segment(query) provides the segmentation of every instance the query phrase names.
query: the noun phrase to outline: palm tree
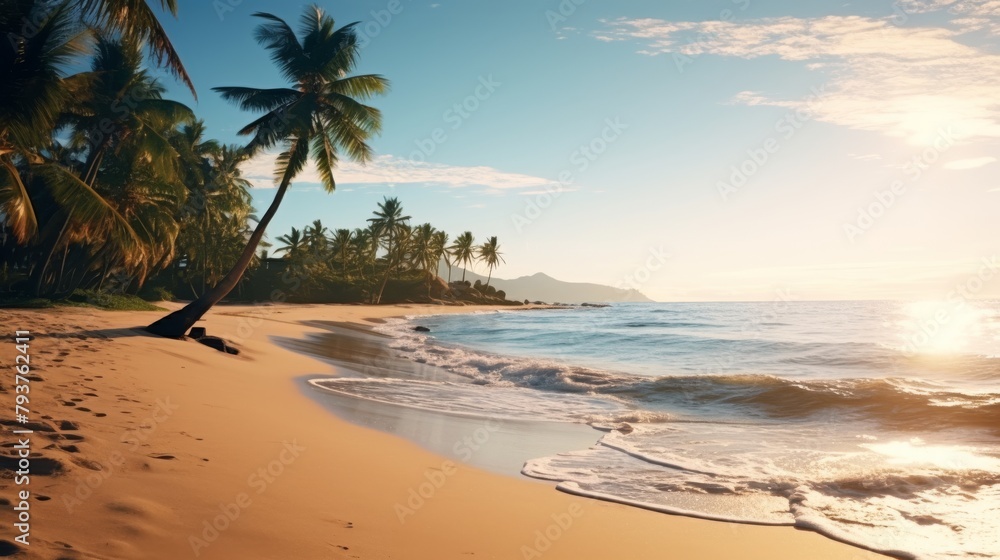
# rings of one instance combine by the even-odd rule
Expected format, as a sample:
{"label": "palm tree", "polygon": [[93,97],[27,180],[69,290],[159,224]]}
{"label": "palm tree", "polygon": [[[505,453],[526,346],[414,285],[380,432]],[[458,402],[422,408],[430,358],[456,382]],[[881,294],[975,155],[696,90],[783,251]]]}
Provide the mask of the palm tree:
{"label": "palm tree", "polygon": [[[50,2],[34,1],[5,2],[0,12],[0,99],[0,209],[4,222],[18,242],[25,243],[36,235],[38,228],[38,217],[29,195],[23,171],[31,162],[38,163],[38,151],[48,146],[59,114],[72,93],[65,80],[64,70],[76,58],[86,52],[90,32],[75,21],[71,2],[67,0],[53,7]],[[24,22],[34,22],[34,33],[21,37]]]}
{"label": "palm tree", "polygon": [[376,261],[379,245],[378,238],[373,227],[369,226],[368,228],[356,228],[352,233],[352,251],[354,259],[354,269],[357,276],[361,279],[370,300],[374,300],[374,295]]}
{"label": "palm tree", "polygon": [[462,282],[465,282],[466,270],[475,258],[475,253],[474,238],[472,232],[466,231],[457,237],[454,244],[448,249],[455,263],[463,266]]}
{"label": "palm tree", "polygon": [[424,273],[427,284],[429,297],[433,284],[433,280],[438,277],[437,272],[437,266],[440,260],[440,252],[437,247],[438,239],[438,232],[431,224],[426,223],[415,228],[410,244],[411,262]]}
{"label": "palm tree", "polygon": [[374,303],[380,303],[382,295],[392,273],[403,260],[400,249],[410,216],[404,216],[402,206],[397,198],[384,197],[384,201],[378,204],[378,209],[374,213],[375,218],[367,219],[378,241],[384,241],[384,247],[386,251],[386,265],[384,277],[377,295],[374,299]]}
{"label": "palm tree", "polygon": [[[78,5],[83,16],[91,20],[99,27],[133,42],[147,45],[157,65],[165,68],[175,77],[181,80],[189,89],[196,100],[197,96],[194,86],[169,38],[158,20],[155,13],[145,0],[83,0]],[[160,8],[176,17],[177,13],[177,0],[159,0]]]}
{"label": "palm tree", "polygon": [[276,240],[284,245],[276,249],[273,253],[285,253],[285,258],[294,263],[298,263],[305,250],[307,245],[301,231],[293,227],[290,233],[283,236],[279,236]]}
{"label": "palm tree", "polygon": [[312,224],[304,229],[303,236],[303,240],[314,257],[320,256],[326,249],[329,243],[327,236],[329,230],[322,224],[321,220],[314,220]]}
{"label": "palm tree", "polygon": [[486,285],[488,288],[493,268],[497,267],[501,262],[505,262],[500,253],[497,238],[498,237],[494,236],[489,238],[487,242],[481,245],[478,249],[478,255],[479,259],[486,263],[489,268],[489,273]]}
{"label": "palm tree", "polygon": [[[180,154],[185,186],[188,190],[187,201],[179,213],[182,228],[177,240],[177,251],[185,264],[179,278],[189,285],[196,297],[218,282],[241,253],[246,240],[249,216],[252,212],[251,184],[242,175],[239,166],[247,157],[239,147],[222,145],[212,140],[202,140],[204,126],[199,122],[183,127],[173,143]],[[200,279],[200,290],[195,289],[193,282]]]}
{"label": "palm tree", "polygon": [[[114,40],[99,36],[90,72],[76,76],[86,84],[66,106],[56,125],[69,127],[71,144],[78,152],[86,154],[79,176],[63,177],[69,184],[67,188],[84,195],[94,193],[87,202],[91,209],[83,213],[77,204],[62,203],[63,210],[50,220],[49,233],[42,241],[49,249],[34,277],[37,292],[43,292],[52,258],[61,250],[65,258],[72,244],[102,243],[106,254],[114,247],[114,259],[127,267],[139,266],[140,284],[150,266],[157,266],[162,256],[172,254],[173,239],[169,240],[170,251],[158,250],[167,247],[151,236],[149,231],[135,231],[136,221],[124,215],[121,197],[164,196],[176,201],[175,195],[164,195],[163,185],[153,186],[158,181],[173,182],[177,177],[177,153],[167,136],[180,123],[194,121],[193,112],[182,104],[162,98],[164,87],[143,68],[140,45],[128,40]],[[98,176],[106,170],[114,170],[118,183],[98,188]],[[125,182],[145,183],[143,188],[129,190]],[[159,230],[159,236],[170,237],[174,226]],[[121,233],[108,237],[108,232],[116,229]],[[114,156],[112,162],[104,162],[109,153]],[[49,184],[58,185],[60,180],[50,180]],[[147,211],[155,209],[154,205],[145,207]],[[143,169],[135,168],[141,160]]]}
{"label": "palm tree", "polygon": [[142,67],[142,52],[139,44],[129,40],[117,40],[99,37],[90,75],[90,86],[80,98],[70,105],[62,123],[73,127],[73,144],[79,147],[87,147],[88,153],[81,179],[90,186],[94,185],[103,159],[108,152],[126,142],[138,145],[150,154],[147,165],[159,166],[158,172],[172,174],[178,154],[167,138],[160,133],[164,122],[195,122],[194,115],[190,108],[180,103],[162,98],[165,88]]}
{"label": "palm tree", "polygon": [[339,263],[342,275],[345,281],[350,279],[349,267],[355,254],[355,248],[353,244],[354,237],[350,229],[337,229],[334,234],[331,240],[333,258],[335,262]]}
{"label": "palm tree", "polygon": [[227,100],[237,103],[243,110],[267,112],[243,128],[239,133],[253,136],[247,146],[248,153],[253,154],[281,145],[281,151],[277,158],[275,175],[279,182],[274,200],[258,222],[239,260],[218,285],[184,308],[148,326],[151,333],[171,337],[180,337],[213,306],[235,288],[254,258],[257,247],[294,178],[305,166],[311,155],[315,162],[326,190],[331,193],[335,188],[334,173],[341,149],[352,159],[365,163],[371,159],[372,151],[366,141],[381,130],[381,115],[379,111],[358,101],[384,93],[389,83],[379,75],[351,75],[360,55],[356,33],[352,25],[336,29],[334,20],[316,6],[307,8],[301,19],[301,40],[286,22],[271,14],[258,12],[253,15],[266,21],[256,29],[255,38],[271,52],[271,57],[292,87],[269,89],[238,87],[215,88]]}
{"label": "palm tree", "polygon": [[438,267],[442,258],[448,269],[448,283],[451,284],[451,277],[452,267],[449,253],[447,249],[449,238],[447,233],[443,231],[436,231],[434,238],[435,263]]}

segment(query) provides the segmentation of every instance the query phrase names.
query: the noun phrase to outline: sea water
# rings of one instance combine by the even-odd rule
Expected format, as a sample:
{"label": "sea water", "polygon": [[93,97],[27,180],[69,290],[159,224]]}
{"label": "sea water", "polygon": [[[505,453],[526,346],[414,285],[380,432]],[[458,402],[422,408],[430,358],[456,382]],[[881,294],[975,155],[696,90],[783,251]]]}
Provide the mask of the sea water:
{"label": "sea water", "polygon": [[[442,368],[454,375],[446,381],[390,377],[329,379],[319,383],[330,390],[372,400],[466,416],[590,424],[595,431],[593,447],[527,461],[522,472],[528,476],[557,482],[560,490],[665,512],[746,523],[800,526],[877,551],[913,558],[1000,558],[1000,302],[777,302],[761,303],[618,304],[610,307],[447,315],[391,321],[379,329],[394,336],[390,345],[397,356]],[[428,334],[413,332],[416,323],[431,328]]]}

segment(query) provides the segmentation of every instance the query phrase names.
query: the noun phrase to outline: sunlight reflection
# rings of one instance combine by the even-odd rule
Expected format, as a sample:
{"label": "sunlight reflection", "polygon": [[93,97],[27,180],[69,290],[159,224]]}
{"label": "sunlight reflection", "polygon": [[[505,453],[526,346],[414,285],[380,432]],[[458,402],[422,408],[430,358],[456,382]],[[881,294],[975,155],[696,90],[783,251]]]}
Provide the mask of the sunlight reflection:
{"label": "sunlight reflection", "polygon": [[909,354],[954,354],[966,349],[971,340],[978,339],[983,336],[983,328],[987,318],[984,310],[963,302],[929,301],[907,303],[903,309],[905,316],[898,323],[904,351]]}
{"label": "sunlight reflection", "polygon": [[907,441],[896,441],[874,444],[862,444],[861,447],[868,449],[886,457],[889,464],[898,465],[926,465],[951,470],[971,470],[1000,471],[1000,459],[980,454],[976,448],[965,446],[926,445],[918,437]]}

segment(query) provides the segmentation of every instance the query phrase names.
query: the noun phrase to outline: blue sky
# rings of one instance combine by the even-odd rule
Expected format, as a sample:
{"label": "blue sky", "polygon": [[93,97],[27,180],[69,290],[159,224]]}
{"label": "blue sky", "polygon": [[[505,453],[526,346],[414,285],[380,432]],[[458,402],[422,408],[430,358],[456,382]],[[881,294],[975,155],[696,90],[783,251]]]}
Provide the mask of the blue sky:
{"label": "blue sky", "polygon": [[[366,168],[344,164],[333,196],[320,191],[307,169],[268,230],[271,239],[319,218],[329,227],[360,227],[383,196],[398,196],[416,223],[430,222],[454,236],[469,229],[480,239],[497,234],[507,261],[496,274],[508,278],[542,271],[561,279],[636,287],[658,300],[866,299],[871,298],[946,299],[961,284],[972,297],[1000,297],[1000,275],[992,267],[1000,244],[998,154],[1000,150],[1000,18],[985,0],[925,0],[850,2],[732,0],[685,2],[569,0],[561,1],[377,0],[320,3],[339,23],[360,22],[364,46],[359,72],[383,74],[393,82],[390,94],[372,102],[384,112],[384,131],[373,143],[379,157]],[[162,18],[199,91],[199,103],[172,81],[171,96],[192,104],[214,138],[237,143],[236,131],[253,117],[220,101],[211,86],[278,87],[283,82],[252,36],[255,10],[269,11],[296,23],[303,5],[294,2],[180,1],[179,19]],[[270,202],[269,159],[263,156],[245,169],[259,187],[254,199],[261,210]]]}

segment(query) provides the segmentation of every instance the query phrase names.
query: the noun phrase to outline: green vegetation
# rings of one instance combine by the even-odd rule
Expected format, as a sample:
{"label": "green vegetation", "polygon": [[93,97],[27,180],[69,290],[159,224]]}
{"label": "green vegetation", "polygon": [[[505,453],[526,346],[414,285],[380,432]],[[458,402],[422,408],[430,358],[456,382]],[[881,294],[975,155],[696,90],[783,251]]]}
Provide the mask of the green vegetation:
{"label": "green vegetation", "polygon": [[0,308],[43,308],[66,307],[84,307],[120,311],[161,311],[165,309],[152,304],[135,295],[123,294],[112,294],[90,290],[76,290],[65,299],[55,300],[44,298],[18,297],[0,298]]}
{"label": "green vegetation", "polygon": [[[84,305],[112,309],[150,309],[136,294],[152,299],[193,299],[192,303],[148,327],[154,333],[178,337],[222,298],[269,299],[275,285],[300,300],[385,302],[414,297],[446,296],[450,287],[436,276],[441,259],[467,267],[480,259],[492,270],[502,261],[495,238],[478,248],[467,231],[448,248],[449,237],[429,224],[411,226],[397,199],[383,200],[366,228],[329,230],[320,220],[277,238],[279,259],[266,259],[264,233],[293,180],[311,160],[328,192],[335,190],[335,170],[342,157],[363,163],[373,156],[367,141],[381,130],[381,113],[364,102],[388,91],[388,80],[378,75],[353,73],[361,54],[353,25],[337,28],[333,19],[316,6],[304,10],[297,35],[285,21],[268,13],[253,14],[263,21],[254,34],[288,83],[284,88],[219,87],[214,90],[245,111],[259,114],[239,132],[249,138],[246,146],[223,145],[206,137],[205,127],[188,106],[164,97],[166,89],[145,64],[144,53],[195,92],[187,72],[147,3],[130,0],[74,1],[0,0],[0,125],[0,297],[6,305]],[[276,197],[259,218],[251,205],[250,185],[239,170],[248,157],[276,151]],[[159,0],[163,10],[176,15],[175,0]],[[289,273],[298,281],[293,290],[284,285]]]}
{"label": "green vegetation", "polygon": [[[269,274],[264,269],[252,273],[247,280],[248,289],[264,293],[277,289],[290,298],[300,301],[360,301],[379,303],[385,301],[388,287],[392,284],[392,301],[440,298],[458,298],[458,293],[472,288],[463,281],[453,284],[440,280],[437,273],[442,263],[449,267],[453,261],[468,266],[480,260],[491,270],[503,262],[496,236],[479,247],[472,246],[472,233],[463,232],[459,243],[448,247],[448,235],[428,223],[412,226],[398,198],[385,198],[367,221],[368,227],[354,230],[338,229],[331,233],[318,221],[302,229],[292,228],[290,233],[276,238],[279,245],[274,254],[282,254],[282,259],[267,259],[267,269],[276,266],[281,275]],[[496,295],[486,286],[481,290],[477,288],[480,296]]]}

